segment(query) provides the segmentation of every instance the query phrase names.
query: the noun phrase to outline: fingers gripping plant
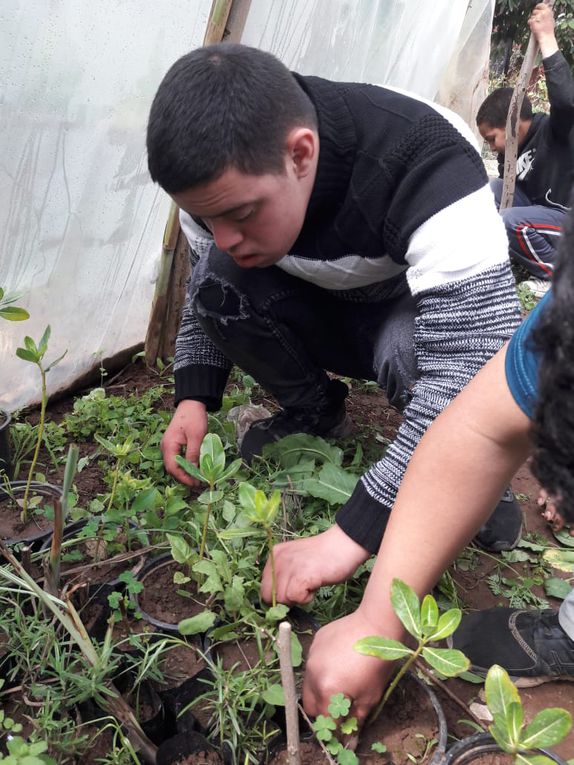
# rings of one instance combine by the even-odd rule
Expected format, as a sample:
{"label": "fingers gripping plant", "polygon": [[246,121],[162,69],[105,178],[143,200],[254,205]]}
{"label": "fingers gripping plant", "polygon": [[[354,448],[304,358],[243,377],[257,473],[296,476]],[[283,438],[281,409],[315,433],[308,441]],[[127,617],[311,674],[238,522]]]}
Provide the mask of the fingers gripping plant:
{"label": "fingers gripping plant", "polygon": [[550,708],[539,711],[527,726],[524,721],[524,713],[520,697],[516,688],[503,668],[494,664],[489,670],[486,678],[485,687],[487,706],[493,717],[493,723],[489,727],[489,731],[499,746],[504,752],[515,755],[515,765],[550,765],[554,761],[542,754],[534,754],[532,750],[555,745],[564,739],[572,726],[572,717],[566,710],[559,708]]}
{"label": "fingers gripping plant", "polygon": [[416,639],[418,644],[415,649],[411,649],[399,641],[379,636],[366,637],[356,642],[354,647],[359,653],[390,661],[402,659],[404,662],[386,690],[372,717],[378,715],[400,680],[419,655],[433,668],[443,675],[449,677],[457,675],[469,669],[469,662],[462,652],[455,649],[442,649],[429,645],[450,635],[457,629],[462,617],[461,609],[451,609],[440,615],[436,601],[431,595],[426,595],[421,604],[415,592],[404,582],[398,579],[393,579],[391,590],[391,603],[396,614],[408,632]]}
{"label": "fingers gripping plant", "polygon": [[177,464],[190,476],[208,485],[209,488],[198,497],[198,501],[207,507],[203,527],[199,555],[200,559],[204,558],[209,523],[213,504],[224,498],[224,491],[215,487],[231,477],[239,470],[242,462],[239,458],[226,467],[226,456],[220,437],[216,434],[207,434],[201,445],[198,466],[180,456],[176,457]]}
{"label": "fingers gripping plant", "polygon": [[239,501],[245,515],[250,522],[262,526],[266,534],[272,575],[272,607],[276,607],[276,581],[275,562],[273,550],[273,530],[272,526],[278,511],[281,500],[281,493],[276,489],[268,498],[262,490],[257,489],[248,483],[242,482],[239,486]]}
{"label": "fingers gripping plant", "polygon": [[66,351],[45,368],[43,361],[47,349],[51,331],[51,326],[47,326],[38,344],[29,336],[24,337],[24,347],[17,348],[16,353],[18,357],[25,361],[35,364],[39,369],[41,377],[41,406],[36,445],[28,474],[22,506],[22,519],[25,523],[28,518],[28,499],[30,488],[42,441],[44,430],[47,401],[46,378],[47,373],[63,359],[67,352]]}

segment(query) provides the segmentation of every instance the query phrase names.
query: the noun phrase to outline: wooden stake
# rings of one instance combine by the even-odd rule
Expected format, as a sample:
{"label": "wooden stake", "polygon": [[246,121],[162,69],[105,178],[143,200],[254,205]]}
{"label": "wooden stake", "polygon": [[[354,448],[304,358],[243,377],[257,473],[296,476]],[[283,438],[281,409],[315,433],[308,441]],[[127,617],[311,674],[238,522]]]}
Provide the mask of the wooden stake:
{"label": "wooden stake", "polygon": [[[518,150],[518,127],[520,110],[530,78],[538,49],[538,45],[532,32],[516,84],[512,95],[507,118],[506,129],[503,183],[500,206],[501,211],[512,206],[513,202],[516,180],[516,165]],[[552,1],[544,0],[546,4],[552,6]]]}
{"label": "wooden stake", "polygon": [[299,729],[297,699],[291,654],[291,625],[287,622],[281,622],[279,626],[278,643],[281,678],[285,699],[287,742],[288,761],[290,765],[300,765],[299,734]]}

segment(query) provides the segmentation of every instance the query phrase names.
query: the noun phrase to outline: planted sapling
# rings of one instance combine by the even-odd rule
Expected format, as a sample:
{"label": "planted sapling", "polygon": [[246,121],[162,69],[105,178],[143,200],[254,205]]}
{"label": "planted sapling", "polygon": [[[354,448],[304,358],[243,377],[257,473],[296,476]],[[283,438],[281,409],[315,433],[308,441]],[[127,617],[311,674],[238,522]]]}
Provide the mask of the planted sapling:
{"label": "planted sapling", "polygon": [[245,482],[240,482],[239,487],[239,501],[246,517],[252,524],[260,525],[265,532],[267,540],[269,559],[271,564],[272,582],[272,607],[276,608],[276,579],[275,562],[273,548],[274,543],[272,526],[278,511],[281,500],[281,493],[276,489],[269,497],[262,491]]}
{"label": "planted sapling", "polygon": [[486,702],[494,721],[489,727],[489,731],[503,752],[515,755],[515,765],[550,765],[554,760],[542,754],[535,753],[534,750],[555,745],[565,738],[572,726],[572,718],[569,712],[561,708],[550,708],[539,711],[528,725],[524,720],[524,712],[518,691],[503,668],[494,664],[488,671],[485,684]]}
{"label": "planted sapling", "polygon": [[207,484],[209,488],[198,497],[198,501],[207,507],[204,521],[199,554],[200,560],[204,557],[210,518],[213,505],[224,497],[224,492],[217,487],[237,473],[241,465],[241,460],[237,459],[226,467],[226,457],[223,445],[218,435],[210,433],[206,435],[201,445],[198,466],[178,455],[176,459],[179,466],[192,477]]}
{"label": "planted sapling", "polygon": [[16,348],[16,355],[23,360],[34,364],[38,367],[41,377],[41,402],[40,417],[36,444],[28,474],[22,506],[22,520],[25,524],[28,519],[28,499],[31,483],[38,458],[43,436],[47,403],[47,397],[46,376],[49,371],[60,362],[67,352],[65,352],[45,368],[43,362],[44,357],[47,352],[51,329],[48,325],[38,344],[29,336],[24,337],[24,347]]}
{"label": "planted sapling", "polygon": [[440,615],[437,603],[432,595],[426,595],[421,604],[415,592],[404,581],[394,578],[391,587],[391,603],[396,614],[405,628],[417,641],[416,649],[411,649],[399,641],[379,636],[366,637],[356,642],[354,648],[362,654],[376,657],[382,660],[393,661],[402,659],[403,663],[386,690],[372,717],[376,718],[402,677],[419,656],[443,676],[453,677],[469,669],[469,662],[462,652],[456,649],[437,648],[429,644],[443,639],[453,634],[461,621],[462,613],[458,608],[451,609]]}

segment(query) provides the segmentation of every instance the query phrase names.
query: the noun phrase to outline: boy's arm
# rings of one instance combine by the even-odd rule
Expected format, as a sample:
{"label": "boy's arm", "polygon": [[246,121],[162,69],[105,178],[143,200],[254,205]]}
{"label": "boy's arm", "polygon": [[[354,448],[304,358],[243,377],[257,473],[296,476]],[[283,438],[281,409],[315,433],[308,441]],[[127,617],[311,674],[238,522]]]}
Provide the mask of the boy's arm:
{"label": "boy's arm", "polygon": [[550,6],[540,2],[535,7],[528,21],[531,30],[539,46],[542,56],[550,106],[550,115],[552,131],[566,141],[574,124],[574,79],[568,64],[559,50],[555,34],[555,26],[553,12]]}
{"label": "boy's arm", "polygon": [[420,597],[432,589],[442,573],[474,535],[489,515],[512,476],[528,455],[530,421],[515,403],[506,383],[503,348],[431,425],[414,452],[405,475],[372,573],[361,604],[356,612],[321,629],[313,642],[307,664],[303,697],[307,712],[312,715],[325,713],[331,694],[342,691],[353,699],[355,711],[362,720],[382,693],[391,665],[359,654],[352,649],[355,641],[370,634],[378,634],[397,639],[403,639],[403,630],[390,605],[390,586],[393,578],[398,577],[413,587]]}

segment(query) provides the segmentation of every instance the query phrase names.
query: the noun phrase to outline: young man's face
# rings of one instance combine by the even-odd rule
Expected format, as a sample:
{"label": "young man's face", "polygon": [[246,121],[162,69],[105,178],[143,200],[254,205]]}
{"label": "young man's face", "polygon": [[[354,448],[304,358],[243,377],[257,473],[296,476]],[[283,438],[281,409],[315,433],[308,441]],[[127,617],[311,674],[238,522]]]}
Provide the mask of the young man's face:
{"label": "young man's face", "polygon": [[215,180],[172,195],[177,205],[192,216],[200,218],[210,230],[219,249],[228,253],[239,266],[244,268],[265,267],[275,264],[290,251],[302,228],[312,187],[313,180],[307,173],[302,177],[293,161],[286,161],[285,174],[246,175],[231,166]]}
{"label": "young man's face", "polygon": [[487,143],[491,151],[503,154],[505,150],[505,127],[500,127],[496,128],[491,126],[488,122],[482,122],[478,127],[480,134]]}

